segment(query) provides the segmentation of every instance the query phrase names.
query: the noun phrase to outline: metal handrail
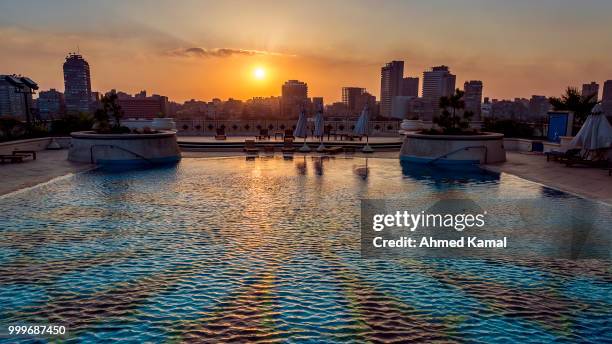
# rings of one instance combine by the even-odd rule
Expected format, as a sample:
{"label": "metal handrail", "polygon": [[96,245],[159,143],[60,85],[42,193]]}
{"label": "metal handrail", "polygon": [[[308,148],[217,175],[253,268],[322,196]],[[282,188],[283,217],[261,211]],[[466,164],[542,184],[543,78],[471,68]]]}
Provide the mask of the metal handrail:
{"label": "metal handrail", "polygon": [[90,160],[93,165],[95,163],[94,158],[94,148],[97,147],[105,147],[116,148],[134,155],[139,158],[147,162],[152,165],[155,165],[152,161],[145,157],[137,153],[120,146],[113,145],[107,144],[96,144],[98,145],[94,145],[90,146]]}
{"label": "metal handrail", "polygon": [[440,156],[428,162],[428,164],[432,164],[441,159],[444,158],[448,157],[448,156],[456,153],[461,151],[468,150],[474,148],[484,148],[485,152],[484,161],[485,165],[487,163],[487,159],[488,151],[486,146],[485,145],[482,145],[478,146],[469,146],[460,148]]}

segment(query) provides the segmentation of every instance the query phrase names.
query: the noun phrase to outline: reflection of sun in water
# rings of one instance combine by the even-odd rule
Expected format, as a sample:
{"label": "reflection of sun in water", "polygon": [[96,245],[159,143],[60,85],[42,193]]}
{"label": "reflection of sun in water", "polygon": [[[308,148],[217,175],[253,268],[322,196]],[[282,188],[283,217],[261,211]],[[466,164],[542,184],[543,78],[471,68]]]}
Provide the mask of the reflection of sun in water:
{"label": "reflection of sun in water", "polygon": [[265,77],[265,70],[263,68],[259,67],[255,69],[253,73],[255,78],[258,79],[264,79]]}

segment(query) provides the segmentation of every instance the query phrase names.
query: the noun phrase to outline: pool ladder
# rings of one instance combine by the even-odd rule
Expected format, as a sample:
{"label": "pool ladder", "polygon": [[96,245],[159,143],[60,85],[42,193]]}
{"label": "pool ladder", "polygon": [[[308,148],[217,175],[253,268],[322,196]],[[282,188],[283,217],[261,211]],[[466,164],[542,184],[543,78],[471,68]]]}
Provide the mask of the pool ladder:
{"label": "pool ladder", "polygon": [[131,154],[147,162],[152,165],[154,165],[154,163],[149,159],[137,153],[120,146],[113,145],[107,144],[98,144],[96,145],[92,145],[90,148],[90,160],[92,164],[95,164],[94,155],[94,148],[99,147],[105,147],[116,148]]}
{"label": "pool ladder", "polygon": [[487,156],[488,150],[487,152],[487,147],[483,145],[479,145],[481,146],[471,146],[463,147],[459,149],[446,153],[428,162],[427,164],[433,164],[437,161],[443,158],[447,158],[449,156],[458,152],[465,151],[476,148],[484,148],[484,154],[485,152],[484,158],[484,162],[486,165],[487,161]]}

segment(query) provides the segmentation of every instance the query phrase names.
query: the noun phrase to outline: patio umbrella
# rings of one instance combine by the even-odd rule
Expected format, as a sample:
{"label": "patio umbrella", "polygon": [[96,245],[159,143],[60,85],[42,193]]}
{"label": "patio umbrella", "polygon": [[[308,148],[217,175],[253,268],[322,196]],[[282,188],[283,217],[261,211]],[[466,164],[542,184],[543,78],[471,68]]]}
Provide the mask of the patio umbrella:
{"label": "patio umbrella", "polygon": [[304,144],[299,150],[299,151],[304,152],[310,152],[310,149],[306,143],[307,133],[307,117],[304,109],[302,109],[299,116],[294,132],[294,136],[297,137],[304,137]]}
{"label": "patio umbrella", "polygon": [[361,136],[366,135],[366,144],[362,150],[365,153],[370,153],[374,151],[369,145],[369,110],[367,106],[365,106],[359,118],[358,119],[354,129],[354,134]]}
{"label": "patio umbrella", "polygon": [[320,145],[317,149],[317,151],[322,152],[325,148],[325,147],[323,143],[324,129],[324,119],[323,115],[322,110],[319,110],[315,116],[315,124],[314,122],[315,127],[314,136],[320,136]]}
{"label": "patio umbrella", "polygon": [[605,115],[602,114],[602,109],[601,104],[596,104],[591,113],[587,118],[585,122],[577,134],[570,143],[570,147],[582,146],[583,149],[588,150],[595,150],[608,148],[612,147],[612,128]]}

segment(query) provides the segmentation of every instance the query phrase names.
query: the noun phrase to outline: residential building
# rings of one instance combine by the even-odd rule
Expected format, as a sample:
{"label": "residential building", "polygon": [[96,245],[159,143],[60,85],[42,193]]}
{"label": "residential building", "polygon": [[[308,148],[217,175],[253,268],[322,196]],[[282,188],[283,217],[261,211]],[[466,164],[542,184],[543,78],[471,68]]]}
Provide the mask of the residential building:
{"label": "residential building", "polygon": [[356,116],[360,115],[362,110],[367,106],[370,111],[370,118],[375,118],[379,113],[377,104],[375,96],[369,93],[364,91],[364,92],[357,96],[355,100],[355,107],[356,111],[351,112],[350,115]]}
{"label": "residential building", "polygon": [[598,100],[599,90],[599,84],[593,81],[592,83],[582,85],[582,91],[581,93],[582,97],[586,97],[592,95],[594,96],[594,100],[596,101]]}
{"label": "residential building", "polygon": [[323,97],[313,97],[312,99],[313,111],[315,111],[315,112],[320,110],[323,111],[324,109],[324,104]]}
{"label": "residential building", "polygon": [[150,119],[166,115],[167,111],[168,98],[160,95],[154,94],[151,96],[147,96],[146,91],[142,91],[134,96],[132,96],[123,92],[116,92],[117,96],[117,103],[121,108],[124,113],[124,118],[135,118]]}
{"label": "residential building", "polygon": [[67,56],[63,65],[64,81],[65,88],[64,95],[67,112],[75,113],[84,112],[90,112],[91,108],[91,87],[90,68],[88,63],[81,55],[72,53]]}
{"label": "residential building", "polygon": [[481,115],[482,95],[483,89],[483,85],[482,81],[476,80],[472,80],[464,82],[464,94],[463,99],[465,103],[465,111],[469,111],[473,113],[472,121],[479,121],[482,119]]}
{"label": "residential building", "polygon": [[[424,72],[423,75],[422,98],[425,100],[430,102],[434,113],[429,115],[436,115],[439,111],[439,102],[441,97],[448,96],[454,94],[455,88],[456,76],[450,73],[449,68],[446,66],[442,65],[433,67],[429,70]],[[432,118],[425,118],[426,120],[430,120]]]}
{"label": "residential building", "polygon": [[0,116],[11,116],[23,120],[27,119],[28,113],[32,113],[31,111],[33,102],[32,98],[32,94],[35,89],[37,89],[37,85],[29,78],[18,75],[0,75]]}
{"label": "residential building", "polygon": [[65,112],[65,104],[64,97],[63,93],[53,88],[47,91],[40,91],[37,101],[39,115],[41,119],[52,119]]}
{"label": "residential building", "polygon": [[608,116],[612,116],[612,80],[608,80],[604,82],[602,97],[602,105],[604,113]]}
{"label": "residential building", "polygon": [[387,118],[391,117],[391,114],[393,97],[400,95],[402,90],[404,62],[402,61],[391,61],[381,68],[381,84],[380,107],[380,115]]}
{"label": "residential building", "polygon": [[308,102],[308,88],[306,83],[296,80],[289,80],[282,85],[282,88],[281,115],[285,118],[296,118],[303,107],[306,107]]}
{"label": "residential building", "polygon": [[365,88],[355,87],[342,87],[342,101],[346,106],[349,112],[354,114],[359,112],[362,110],[356,105],[357,98],[365,92]]}
{"label": "residential building", "polygon": [[400,94],[401,96],[418,97],[419,82],[419,78],[417,77],[405,77],[407,78],[403,78],[402,84],[402,88]]}
{"label": "residential building", "polygon": [[534,119],[535,120],[545,118],[547,114],[551,109],[552,107],[547,97],[540,95],[532,95],[529,101],[529,115],[530,119]]}

